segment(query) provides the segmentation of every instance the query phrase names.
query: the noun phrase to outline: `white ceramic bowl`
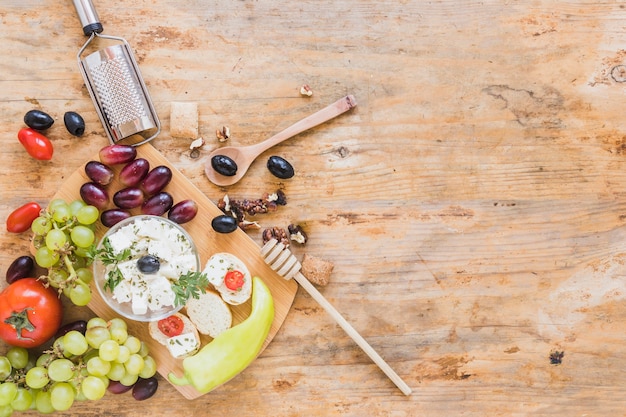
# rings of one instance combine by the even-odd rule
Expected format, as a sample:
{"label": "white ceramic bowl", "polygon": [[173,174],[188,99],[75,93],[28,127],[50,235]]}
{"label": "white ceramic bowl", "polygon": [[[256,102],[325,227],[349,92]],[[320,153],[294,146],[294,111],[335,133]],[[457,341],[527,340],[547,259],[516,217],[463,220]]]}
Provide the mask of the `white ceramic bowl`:
{"label": "white ceramic bowl", "polygon": [[[106,240],[114,256],[128,249],[130,256],[121,261],[108,263],[99,255],[93,263],[94,282],[98,292],[106,304],[117,313],[127,319],[146,322],[160,320],[180,310],[184,305],[175,306],[170,283],[186,272],[200,270],[200,259],[196,248],[190,235],[179,225],[163,217],[144,215],[137,215],[124,220],[111,227],[98,244],[98,250],[104,247]],[[150,255],[158,259],[158,267],[152,266],[156,271],[150,270],[137,262],[146,255]],[[114,290],[107,288],[107,280],[120,279]]]}

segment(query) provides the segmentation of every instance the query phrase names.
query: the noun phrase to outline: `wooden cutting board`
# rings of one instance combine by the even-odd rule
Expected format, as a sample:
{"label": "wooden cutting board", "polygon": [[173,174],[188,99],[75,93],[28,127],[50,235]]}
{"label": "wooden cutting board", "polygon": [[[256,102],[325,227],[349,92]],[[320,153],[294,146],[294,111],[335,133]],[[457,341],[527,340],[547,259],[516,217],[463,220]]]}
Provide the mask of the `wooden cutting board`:
{"label": "wooden cutting board", "polygon": [[[210,221],[216,216],[222,214],[221,210],[176,169],[169,163],[167,159],[150,144],[146,144],[137,148],[138,157],[148,159],[151,168],[161,165],[167,165],[173,172],[173,178],[165,190],[173,196],[174,204],[185,199],[194,199],[199,207],[197,216],[191,221],[182,225],[192,237],[198,249],[202,265],[206,264],[211,255],[218,252],[229,252],[241,259],[248,267],[252,275],[256,275],[262,278],[271,290],[275,304],[275,318],[269,334],[264,344],[263,349],[269,344],[278,331],[287,315],[294,300],[297,289],[297,283],[285,280],[275,273],[263,260],[260,254],[260,248],[246,233],[239,229],[229,234],[219,234],[213,231]],[[168,373],[173,372],[180,376],[183,372],[182,360],[173,359],[166,347],[160,344],[150,337],[147,323],[126,320],[130,333],[138,337],[149,345],[151,354],[158,364],[158,372],[167,380]],[[79,188],[82,184],[89,181],[82,166],[71,175],[53,198],[61,198],[69,202],[80,198]],[[107,306],[92,283],[92,300],[87,306],[97,315],[107,320],[118,315]],[[249,315],[251,307],[249,302],[239,306],[231,306],[233,317],[233,325],[239,323]],[[202,395],[190,386],[174,386],[187,399],[193,399]],[[116,180],[107,187],[110,198],[121,186],[117,181],[117,175],[122,166],[113,166],[116,176]],[[107,229],[98,222],[96,234],[99,241]],[[202,346],[211,341],[210,336],[202,336]],[[140,214],[138,209],[134,209],[133,214]],[[96,154],[93,160],[99,160]]]}

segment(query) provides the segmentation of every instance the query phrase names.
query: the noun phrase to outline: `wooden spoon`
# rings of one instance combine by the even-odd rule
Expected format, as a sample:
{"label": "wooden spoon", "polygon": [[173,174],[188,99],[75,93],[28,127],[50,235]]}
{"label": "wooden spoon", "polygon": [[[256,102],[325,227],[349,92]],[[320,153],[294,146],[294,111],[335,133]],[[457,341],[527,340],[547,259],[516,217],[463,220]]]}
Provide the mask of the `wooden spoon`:
{"label": "wooden spoon", "polygon": [[[327,121],[355,107],[356,103],[355,99],[351,94],[338,100],[332,104],[303,119],[264,141],[253,145],[240,147],[230,146],[218,148],[208,155],[205,165],[205,173],[209,180],[219,186],[228,186],[236,183],[244,176],[252,162],[262,153],[271,147],[302,132]],[[234,176],[225,176],[215,171],[211,164],[211,159],[217,155],[223,155],[232,159],[237,164],[237,170]]]}
{"label": "wooden spoon", "polygon": [[267,264],[281,276],[288,280],[293,278],[330,314],[340,326],[395,384],[401,390],[404,395],[410,395],[412,390],[400,377],[365,340],[321,294],[300,271],[301,265],[296,258],[285,245],[279,242],[275,239],[271,239],[265,244],[261,250],[261,254]]}

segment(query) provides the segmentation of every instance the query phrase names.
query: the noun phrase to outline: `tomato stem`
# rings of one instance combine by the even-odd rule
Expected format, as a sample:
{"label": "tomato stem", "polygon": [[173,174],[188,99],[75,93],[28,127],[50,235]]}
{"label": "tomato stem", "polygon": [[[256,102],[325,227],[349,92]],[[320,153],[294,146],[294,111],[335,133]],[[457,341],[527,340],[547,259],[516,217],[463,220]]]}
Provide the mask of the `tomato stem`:
{"label": "tomato stem", "polygon": [[13,311],[11,314],[4,322],[9,325],[13,327],[16,331],[17,335],[17,339],[22,340],[27,340],[32,341],[33,339],[22,336],[22,331],[26,330],[31,332],[35,330],[35,326],[31,323],[28,317],[28,310],[33,310],[33,308],[28,307],[19,312]]}

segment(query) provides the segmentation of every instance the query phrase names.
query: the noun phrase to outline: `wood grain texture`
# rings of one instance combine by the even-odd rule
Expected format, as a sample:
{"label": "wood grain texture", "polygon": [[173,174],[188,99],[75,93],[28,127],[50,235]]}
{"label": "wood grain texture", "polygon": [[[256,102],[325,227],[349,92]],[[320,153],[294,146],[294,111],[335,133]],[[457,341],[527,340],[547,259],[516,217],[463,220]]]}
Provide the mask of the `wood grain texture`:
{"label": "wood grain texture", "polygon": [[[212,414],[246,416],[504,416],[623,415],[626,404],[621,394],[626,383],[625,306],[626,121],[623,115],[626,11],[618,1],[476,1],[360,0],[356,1],[94,0],[107,33],[125,37],[134,49],[164,128],[152,145],[214,203],[226,193],[233,198],[255,198],[281,187],[288,197],[288,205],[256,219],[264,227],[301,223],[309,235],[307,246],[291,248],[298,257],[307,252],[335,263],[331,284],[319,290],[415,391],[406,398],[314,301],[300,289],[285,322],[261,357],[228,385],[189,402],[163,380],[156,396],[141,404],[109,395],[97,403],[75,404],[69,416],[108,414],[122,416]],[[71,4],[64,0],[5,0],[0,7],[0,37],[5,58],[0,61],[0,140],[2,144],[0,218],[29,200],[47,203],[72,173],[107,142],[77,68],[76,53],[85,40]],[[214,131],[227,124],[232,132],[230,144],[247,145],[260,142],[325,105],[350,93],[360,103],[353,111],[284,142],[258,158],[241,182],[229,188],[216,188],[204,177],[202,157],[218,146]],[[56,147],[51,162],[32,161],[15,139],[25,111],[41,107],[58,121],[48,133]],[[200,133],[208,142],[199,159],[189,157],[187,140],[169,137],[169,108],[172,101],[198,102]],[[27,252],[29,236],[0,233],[0,274],[15,257]],[[273,153],[288,159],[297,170],[294,179],[281,182],[267,173],[264,161]],[[61,125],[64,111],[79,111],[89,126],[84,138],[72,138]],[[68,318],[89,316],[90,310],[70,308]],[[549,363],[553,351],[565,352],[560,365]],[[304,82],[315,91],[311,98],[298,94]],[[247,232],[260,245],[260,230]]]}

